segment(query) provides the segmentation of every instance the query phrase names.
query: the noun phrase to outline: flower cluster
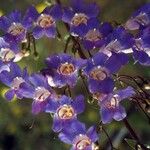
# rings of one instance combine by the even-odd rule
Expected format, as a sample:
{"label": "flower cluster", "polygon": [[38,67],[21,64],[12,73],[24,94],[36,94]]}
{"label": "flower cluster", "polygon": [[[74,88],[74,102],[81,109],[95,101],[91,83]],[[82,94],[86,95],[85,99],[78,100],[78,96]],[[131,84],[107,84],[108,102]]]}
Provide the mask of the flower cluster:
{"label": "flower cluster", "polygon": [[[72,96],[72,91],[81,80],[86,81],[89,94],[97,101],[100,108],[100,117],[103,124],[112,122],[112,119],[119,121],[123,120],[126,116],[125,108],[120,104],[122,100],[127,99],[135,95],[134,87],[128,86],[124,86],[120,89],[117,83],[121,83],[117,79],[116,75],[124,66],[128,64],[130,60],[129,56],[133,56],[134,61],[146,66],[150,66],[150,4],[146,5],[133,14],[125,24],[117,27],[112,26],[111,23],[99,21],[98,17],[99,13],[99,7],[94,3],[87,4],[82,0],[71,0],[70,6],[66,7],[56,4],[50,7],[46,7],[40,14],[33,5],[26,11],[23,18],[21,12],[17,10],[6,16],[0,17],[0,29],[4,32],[4,36],[0,38],[0,81],[10,88],[5,94],[6,99],[11,100],[16,96],[19,99],[28,98],[33,100],[32,105],[32,113],[37,114],[41,112],[50,113],[53,118],[53,122],[52,129],[59,134],[60,140],[64,142],[72,145],[72,150],[96,150],[96,145],[95,143],[99,137],[95,127],[93,126],[86,130],[85,124],[79,121],[77,115],[84,112],[86,99],[82,94],[75,97]],[[57,21],[62,21],[67,28],[70,37],[74,43],[76,50],[79,55],[76,57],[66,53],[53,54],[52,56],[47,57],[45,61],[46,67],[41,70],[38,73],[28,74],[27,68],[22,69],[15,63],[25,57],[27,57],[29,53],[30,43],[34,44],[35,39],[39,39],[45,36],[49,38],[54,38],[58,36],[58,30]],[[136,34],[132,34],[131,30],[135,30]],[[83,55],[85,57],[77,57]],[[90,53],[90,57],[86,56]]]}

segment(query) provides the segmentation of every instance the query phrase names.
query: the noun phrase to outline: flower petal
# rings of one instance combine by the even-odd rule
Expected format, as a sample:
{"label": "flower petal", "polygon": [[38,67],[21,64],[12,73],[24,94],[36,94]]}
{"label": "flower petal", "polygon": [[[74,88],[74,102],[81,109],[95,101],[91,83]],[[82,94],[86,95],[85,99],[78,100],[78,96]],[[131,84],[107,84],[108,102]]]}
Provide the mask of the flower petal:
{"label": "flower petal", "polygon": [[11,89],[9,90],[5,93],[5,95],[6,99],[10,101],[14,98],[15,92],[15,91]]}
{"label": "flower petal", "polygon": [[96,133],[96,128],[93,126],[89,128],[87,132],[87,136],[93,141],[91,142],[96,142],[99,138],[97,132]]}
{"label": "flower petal", "polygon": [[33,30],[33,35],[35,39],[39,39],[44,35],[44,31],[43,28],[42,28],[38,26],[36,26]]}
{"label": "flower petal", "polygon": [[72,105],[75,110],[78,114],[83,112],[85,108],[84,100],[84,96],[82,95],[78,96],[77,96],[73,102]]}
{"label": "flower petal", "polygon": [[53,120],[53,124],[52,128],[54,132],[60,132],[62,129],[62,121],[56,116],[54,116]]}
{"label": "flower petal", "polygon": [[113,117],[116,121],[120,121],[123,120],[126,116],[126,112],[124,107],[120,106],[115,110],[115,112]]}
{"label": "flower petal", "polygon": [[103,108],[103,105],[101,108],[101,113],[100,111],[101,115],[101,119],[104,124],[109,123],[112,121],[113,117],[114,114],[112,110],[107,108]]}

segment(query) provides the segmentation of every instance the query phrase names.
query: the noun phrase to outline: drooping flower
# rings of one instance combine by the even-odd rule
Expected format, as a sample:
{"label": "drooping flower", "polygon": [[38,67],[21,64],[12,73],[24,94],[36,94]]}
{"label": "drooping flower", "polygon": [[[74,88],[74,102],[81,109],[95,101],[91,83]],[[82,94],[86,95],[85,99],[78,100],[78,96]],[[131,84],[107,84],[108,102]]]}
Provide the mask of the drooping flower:
{"label": "drooping flower", "polygon": [[75,122],[71,124],[67,127],[69,128],[65,128],[59,135],[60,140],[64,142],[65,143],[72,145],[71,150],[96,150],[96,146],[95,143],[98,139],[98,135],[96,131],[96,128],[94,126],[90,127],[87,131],[85,125],[83,123],[77,122]]}
{"label": "drooping flower", "polygon": [[46,59],[46,63],[48,67],[48,68],[43,71],[43,72],[48,78],[49,84],[53,87],[62,87],[68,85],[72,87],[77,83],[78,76],[78,72],[85,63],[85,61],[81,59],[75,58],[74,58],[70,55],[63,53],[62,54],[58,54],[51,56]]}
{"label": "drooping flower", "polygon": [[26,20],[28,20],[28,22],[33,22],[33,27],[32,34],[36,40],[37,39],[38,39],[45,35],[48,37],[53,38],[56,36],[56,22],[61,19],[62,15],[62,11],[60,6],[59,5],[55,5],[51,7],[47,7],[40,13],[39,14],[35,7],[31,6],[28,10],[27,13],[26,18],[30,18]]}
{"label": "drooping flower", "polygon": [[27,98],[33,99],[32,108],[32,113],[34,114],[38,114],[40,112],[44,111],[46,107],[46,106],[51,99],[53,99],[53,100],[57,98],[56,94],[55,93],[51,87],[49,86],[47,81],[45,77],[40,74],[33,74],[28,78],[28,82],[22,83],[20,86],[20,90],[19,88],[20,94],[21,92],[23,96]]}
{"label": "drooping flower", "polygon": [[150,25],[150,3],[148,3],[146,4],[140,8],[135,12],[133,14],[130,19],[126,22],[125,27],[130,30],[136,30],[142,28],[144,28]]}
{"label": "drooping flower", "polygon": [[[20,67],[16,64],[12,62],[11,63],[7,65],[7,68],[4,69],[4,67],[0,74],[0,78],[1,82],[8,86],[9,87],[11,88],[5,93],[6,100],[7,99],[11,101],[16,94],[17,98],[22,99],[23,97],[22,93],[19,90],[20,84],[26,82],[27,78],[28,78],[28,74],[26,68],[22,71]],[[6,67],[6,65],[5,66]]]}
{"label": "drooping flower", "polygon": [[71,123],[76,121],[77,119],[77,114],[79,114],[83,112],[84,110],[84,98],[81,94],[80,96],[77,96],[73,101],[70,97],[64,96],[62,96],[59,100],[55,101],[49,101],[49,102],[46,108],[46,112],[49,112],[54,114],[53,117],[54,115],[53,122],[53,127],[52,127],[55,132],[59,132],[63,129],[69,124],[71,124]]}
{"label": "drooping flower", "polygon": [[71,0],[71,7],[69,8],[65,8],[64,11],[62,18],[63,21],[69,24],[70,28],[70,30],[71,34],[75,36],[80,35],[82,35],[84,29],[88,23],[88,22],[91,18],[95,18],[97,17],[99,13],[99,9],[97,5],[95,3],[85,4],[83,0],[77,1],[79,0]]}
{"label": "drooping flower", "polygon": [[14,11],[6,17],[7,16],[4,16],[0,17],[0,29],[2,29],[5,33],[4,38],[6,41],[7,42],[11,43],[11,46],[12,44],[15,48],[15,45],[24,40],[25,40],[26,36],[27,30],[31,25],[31,24],[26,23],[24,19],[23,17],[22,19],[22,15],[20,11],[16,10]]}
{"label": "drooping flower", "polygon": [[148,27],[143,30],[141,30],[141,31],[137,37],[135,39],[135,44],[133,46],[133,56],[135,60],[136,61],[137,61],[141,64],[147,66],[149,66],[150,64],[150,27]]}
{"label": "drooping flower", "polygon": [[125,99],[129,98],[135,94],[135,93],[132,87],[127,87],[127,88],[109,93],[109,94],[102,97],[102,96],[98,98],[99,102],[100,108],[101,119],[104,124],[109,123],[114,119],[117,121],[119,121],[123,120],[126,116],[126,112],[124,107],[120,105],[120,102]]}
{"label": "drooping flower", "polygon": [[84,48],[88,50],[90,50],[94,48],[98,48],[105,44],[105,40],[107,35],[113,31],[111,30],[113,30],[111,25],[108,23],[107,22],[100,24],[98,20],[94,19],[90,19],[88,23],[84,30],[86,31],[81,35],[80,35],[83,40],[82,40]]}
{"label": "drooping flower", "polygon": [[112,74],[118,72],[120,68],[128,62],[128,58],[125,54],[119,53],[121,54],[113,53],[111,57],[109,57],[106,55],[102,53],[96,53],[93,57],[88,60],[84,69],[83,68],[83,73],[87,76],[88,80],[88,86],[91,93],[96,93],[101,91],[105,93],[107,93],[112,92],[112,91],[114,87],[114,82],[112,78]]}
{"label": "drooping flower", "polygon": [[104,53],[105,54],[110,57],[112,54],[112,52],[119,53],[127,53],[125,54],[131,53],[133,52],[132,47],[134,43],[134,39],[132,35],[125,30],[126,29],[122,27],[118,27],[114,29],[112,33],[107,36],[107,39],[104,45],[99,51]]}

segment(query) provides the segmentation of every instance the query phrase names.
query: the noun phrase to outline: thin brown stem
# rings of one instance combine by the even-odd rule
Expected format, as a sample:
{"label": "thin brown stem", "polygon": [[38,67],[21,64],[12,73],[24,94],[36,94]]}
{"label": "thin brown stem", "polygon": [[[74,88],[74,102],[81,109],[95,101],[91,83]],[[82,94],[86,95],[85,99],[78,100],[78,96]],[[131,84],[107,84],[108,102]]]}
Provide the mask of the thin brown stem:
{"label": "thin brown stem", "polygon": [[141,143],[139,138],[131,126],[126,118],[124,120],[123,118],[123,122],[131,135],[137,142],[137,144],[139,144],[143,149],[144,150],[149,150]]}
{"label": "thin brown stem", "polygon": [[139,99],[136,97],[132,97],[132,99],[134,99],[137,103],[139,107],[143,112],[147,118],[149,123],[150,123],[150,117],[149,116],[145,111],[141,105]]}
{"label": "thin brown stem", "polygon": [[107,137],[108,140],[110,144],[111,148],[111,150],[115,149],[113,146],[112,142],[107,132],[103,126],[102,129]]}
{"label": "thin brown stem", "polygon": [[[74,36],[70,35],[71,39],[72,40],[74,44],[76,49],[77,49],[79,55],[82,59],[86,59],[87,58],[85,54],[83,52],[79,42],[78,39],[77,40]],[[68,24],[66,23],[64,23],[65,26],[68,32],[70,32],[70,28]],[[57,3],[61,5],[62,4],[60,0],[56,0],[56,4]]]}
{"label": "thin brown stem", "polygon": [[65,45],[64,52],[65,54],[67,51],[67,49],[71,39],[71,37],[68,37],[68,38]]}

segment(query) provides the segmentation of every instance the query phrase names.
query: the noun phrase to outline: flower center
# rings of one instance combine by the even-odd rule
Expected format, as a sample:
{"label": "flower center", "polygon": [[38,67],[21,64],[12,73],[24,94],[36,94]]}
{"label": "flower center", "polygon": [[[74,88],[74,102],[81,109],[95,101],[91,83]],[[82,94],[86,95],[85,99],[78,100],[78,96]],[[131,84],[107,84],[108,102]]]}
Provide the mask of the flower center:
{"label": "flower center", "polygon": [[63,75],[71,75],[75,70],[75,68],[73,64],[69,63],[64,63],[63,65],[62,63],[58,69],[58,72]]}
{"label": "flower center", "polygon": [[111,98],[110,102],[107,102],[105,106],[109,109],[114,109],[119,106],[119,100],[117,94],[116,96],[114,95],[115,96]]}
{"label": "flower center", "polygon": [[12,83],[12,87],[14,90],[18,90],[21,83],[25,82],[25,80],[21,77],[17,77],[13,79]]}
{"label": "flower center", "polygon": [[53,20],[52,16],[45,14],[41,14],[37,20],[37,24],[41,27],[43,28],[47,28],[51,26],[55,23],[54,18]]}
{"label": "flower center", "polygon": [[20,35],[21,33],[25,32],[25,28],[23,27],[21,23],[12,23],[8,30],[8,33],[12,34],[14,36]]}
{"label": "flower center", "polygon": [[85,39],[91,41],[91,42],[95,42],[101,39],[102,39],[102,35],[101,34],[98,30],[94,29],[93,30],[89,30],[85,36]]}
{"label": "flower center", "polygon": [[15,59],[15,53],[11,50],[7,48],[2,48],[0,52],[0,56],[2,60],[2,61],[7,62],[13,59],[14,57]]}
{"label": "flower center", "polygon": [[104,80],[108,75],[108,74],[105,68],[97,67],[93,69],[90,73],[90,77],[96,80]]}
{"label": "flower center", "polygon": [[42,102],[46,100],[51,94],[48,90],[43,87],[37,87],[35,90],[34,96],[34,100]]}
{"label": "flower center", "polygon": [[57,113],[60,119],[71,119],[74,115],[75,113],[73,108],[69,105],[65,105],[61,106],[59,109],[58,107]]}
{"label": "flower center", "polygon": [[85,150],[85,148],[91,144],[91,140],[89,139],[90,138],[85,135],[80,134],[80,135],[76,137],[74,142],[76,143],[74,145],[76,150]]}
{"label": "flower center", "polygon": [[79,26],[81,24],[87,24],[88,17],[83,13],[76,13],[72,19],[71,22],[71,24],[75,26]]}

